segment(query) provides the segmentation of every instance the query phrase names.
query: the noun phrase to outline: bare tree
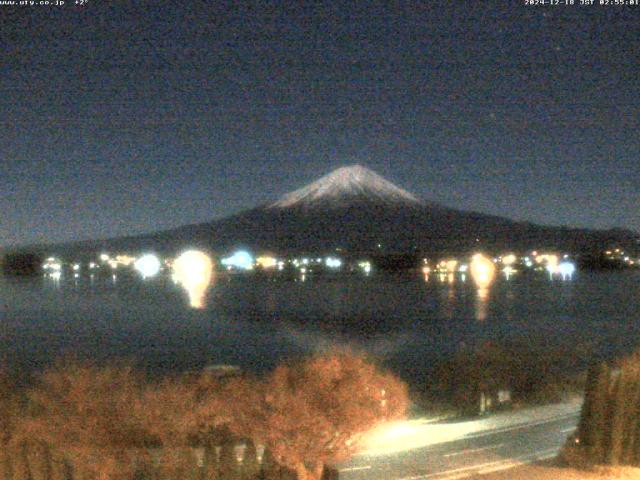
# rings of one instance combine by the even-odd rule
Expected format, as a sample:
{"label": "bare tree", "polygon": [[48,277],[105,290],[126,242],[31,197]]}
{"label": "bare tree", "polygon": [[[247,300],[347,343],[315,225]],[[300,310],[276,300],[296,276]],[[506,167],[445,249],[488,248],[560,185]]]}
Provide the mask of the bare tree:
{"label": "bare tree", "polygon": [[267,445],[277,462],[296,471],[299,480],[321,479],[324,464],[336,462],[347,458],[357,451],[359,436],[382,422],[393,420],[404,416],[408,403],[406,386],[392,375],[381,371],[364,357],[350,352],[337,351],[326,354],[318,355],[296,364],[279,366],[265,381],[262,388],[263,400],[258,403],[246,406],[245,415],[254,415],[253,420],[239,428],[250,430],[253,437]]}
{"label": "bare tree", "polygon": [[130,367],[114,366],[100,368],[78,363],[61,364],[43,374],[34,388],[29,391],[30,415],[21,422],[20,435],[21,439],[43,442],[66,457],[77,472],[83,472],[97,479],[129,478],[138,459],[132,456],[132,452],[149,445],[153,440],[135,413],[141,411],[142,391],[140,378]]}

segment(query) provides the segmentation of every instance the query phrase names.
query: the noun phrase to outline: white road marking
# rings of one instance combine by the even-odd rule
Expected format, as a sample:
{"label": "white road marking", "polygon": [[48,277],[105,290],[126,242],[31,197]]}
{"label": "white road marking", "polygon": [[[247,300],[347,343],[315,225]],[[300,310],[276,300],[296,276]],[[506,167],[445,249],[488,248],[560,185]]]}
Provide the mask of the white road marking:
{"label": "white road marking", "polygon": [[498,444],[482,447],[470,449],[463,450],[443,455],[443,457],[450,457],[462,455],[472,453],[489,450],[496,449],[501,447],[505,445],[504,443],[499,443],[501,444]]}
{"label": "white road marking", "polygon": [[548,419],[538,420],[533,422],[517,424],[512,426],[490,429],[476,433],[466,435],[464,439],[475,438],[480,437],[517,430],[538,426],[563,420],[567,420],[576,417],[578,417],[579,413],[564,415],[546,418]]}
{"label": "white road marking", "polygon": [[574,427],[570,428],[567,428],[560,431],[560,433],[567,433],[575,431],[577,428],[578,427]]}
{"label": "white road marking", "polygon": [[449,480],[467,477],[479,473],[493,471],[500,469],[504,470],[527,464],[536,461],[548,459],[553,457],[558,453],[558,448],[552,448],[517,457],[510,459],[489,462],[482,464],[465,467],[423,475],[404,477],[397,480],[424,480],[438,477]]}
{"label": "white road marking", "polygon": [[372,468],[371,464],[366,466],[348,467],[349,468],[340,469],[339,472],[346,472],[353,471],[368,470]]}

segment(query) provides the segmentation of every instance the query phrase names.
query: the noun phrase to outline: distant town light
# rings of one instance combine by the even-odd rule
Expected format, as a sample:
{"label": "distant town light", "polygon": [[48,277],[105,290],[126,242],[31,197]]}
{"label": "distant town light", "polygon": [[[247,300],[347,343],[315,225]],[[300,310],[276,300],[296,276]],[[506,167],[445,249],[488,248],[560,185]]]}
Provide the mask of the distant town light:
{"label": "distant town light", "polygon": [[270,269],[276,267],[277,264],[278,266],[278,262],[276,258],[269,256],[261,256],[256,259],[256,264],[265,269]]}
{"label": "distant town light", "polygon": [[221,263],[226,266],[244,270],[249,270],[253,269],[254,259],[250,253],[244,250],[236,251],[232,256],[222,259]]}
{"label": "distant town light", "polygon": [[110,258],[110,256],[106,253],[102,253],[99,258],[103,262],[107,262]]}
{"label": "distant town light", "polygon": [[508,281],[510,278],[516,271],[512,266],[508,265],[504,267],[502,271]]}
{"label": "distant town light", "polygon": [[363,270],[365,274],[369,274],[371,271],[371,263],[368,261],[363,261],[358,263],[359,267]]}
{"label": "distant town light", "polygon": [[561,275],[563,280],[571,278],[575,272],[576,268],[574,263],[568,261],[564,261],[559,264],[557,268],[558,273]]}
{"label": "distant town light", "polygon": [[331,268],[336,269],[341,267],[343,262],[339,259],[334,257],[327,257],[325,260],[325,265],[329,268]]}
{"label": "distant town light", "polygon": [[123,265],[126,266],[132,265],[135,261],[136,260],[134,257],[127,255],[117,255],[115,259],[118,263]]}
{"label": "distant town light", "polygon": [[514,264],[516,262],[517,258],[515,254],[508,254],[502,257],[502,262],[505,266],[509,266]]}
{"label": "distant town light", "polygon": [[494,278],[495,274],[495,265],[490,259],[479,253],[473,256],[469,268],[474,281],[480,290],[488,289]]}
{"label": "distant town light", "polygon": [[202,308],[204,305],[204,297],[211,281],[213,270],[213,264],[209,256],[203,252],[195,250],[189,250],[180,255],[175,261],[173,267],[173,277],[176,282],[182,285],[189,295],[190,305],[194,308]]}
{"label": "distant town light", "polygon": [[48,257],[42,267],[45,270],[49,272],[60,272],[62,269],[62,264],[54,257]]}
{"label": "distant town light", "polygon": [[152,254],[145,254],[137,259],[134,263],[134,268],[141,274],[143,278],[147,278],[152,277],[158,274],[161,268],[161,263],[159,259],[156,255]]}

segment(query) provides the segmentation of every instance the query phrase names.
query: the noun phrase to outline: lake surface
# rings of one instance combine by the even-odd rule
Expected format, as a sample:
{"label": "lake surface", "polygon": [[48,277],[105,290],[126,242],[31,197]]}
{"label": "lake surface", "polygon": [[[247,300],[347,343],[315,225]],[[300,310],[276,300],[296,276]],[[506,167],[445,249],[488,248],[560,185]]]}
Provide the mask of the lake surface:
{"label": "lake surface", "polygon": [[308,277],[305,282],[256,276],[218,276],[208,295],[207,306],[199,311],[189,308],[186,294],[167,277],[145,280],[130,276],[100,278],[11,280],[0,278],[0,361],[23,370],[37,370],[68,353],[101,361],[126,357],[153,371],[194,369],[213,364],[234,364],[257,373],[273,367],[278,361],[338,344],[362,348],[382,359],[393,370],[411,382],[427,374],[437,360],[446,357],[463,345],[476,345],[487,340],[498,343],[521,339],[530,344],[563,349],[569,359],[587,362],[592,354],[608,357],[632,351],[640,338],[640,271],[608,273],[578,272],[571,281],[551,280],[546,275],[517,275],[506,281],[503,276],[495,281],[485,299],[480,298],[473,282],[457,277],[453,283],[432,275],[428,282],[418,273],[398,275],[381,274]]}

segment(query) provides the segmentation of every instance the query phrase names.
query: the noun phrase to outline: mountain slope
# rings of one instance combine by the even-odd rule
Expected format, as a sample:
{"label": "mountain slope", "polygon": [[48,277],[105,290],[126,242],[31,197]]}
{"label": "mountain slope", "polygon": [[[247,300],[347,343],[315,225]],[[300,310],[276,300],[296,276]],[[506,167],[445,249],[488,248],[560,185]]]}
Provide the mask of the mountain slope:
{"label": "mountain slope", "polygon": [[[91,241],[62,246],[58,251],[91,252],[101,249],[112,251],[152,251],[174,253],[187,247],[198,247],[222,253],[241,246],[256,251],[271,251],[282,254],[331,252],[337,248],[354,253],[465,252],[478,249],[494,251],[551,248],[573,252],[590,251],[617,245],[638,249],[638,233],[622,230],[601,231],[560,227],[542,226],[474,212],[460,211],[421,200],[361,165],[341,168],[302,188],[285,195],[276,202],[239,213],[219,220],[143,235],[99,241]],[[40,251],[51,251],[52,247],[42,247]]]}

